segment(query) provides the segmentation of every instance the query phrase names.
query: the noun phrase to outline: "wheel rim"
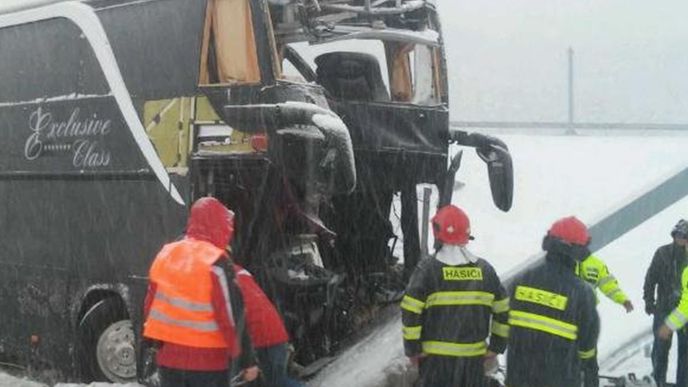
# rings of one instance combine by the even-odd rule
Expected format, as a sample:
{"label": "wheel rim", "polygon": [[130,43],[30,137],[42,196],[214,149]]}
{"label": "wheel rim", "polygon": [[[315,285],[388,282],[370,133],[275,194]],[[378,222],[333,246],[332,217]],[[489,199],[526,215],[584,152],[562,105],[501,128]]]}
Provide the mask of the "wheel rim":
{"label": "wheel rim", "polygon": [[126,382],[134,380],[136,376],[135,339],[133,328],[131,320],[122,320],[112,324],[105,329],[98,340],[96,351],[97,362],[104,375],[110,380],[114,382]]}

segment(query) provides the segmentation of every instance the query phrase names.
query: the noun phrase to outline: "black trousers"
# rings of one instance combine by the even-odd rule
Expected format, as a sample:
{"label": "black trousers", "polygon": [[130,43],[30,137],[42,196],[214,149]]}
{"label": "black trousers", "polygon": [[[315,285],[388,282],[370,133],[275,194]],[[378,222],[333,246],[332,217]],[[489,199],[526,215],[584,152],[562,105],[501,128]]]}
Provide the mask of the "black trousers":
{"label": "black trousers", "polygon": [[419,368],[419,387],[486,387],[486,379],[483,366],[484,362],[482,356],[472,357],[455,357],[435,356],[431,355],[422,359]]}
{"label": "black trousers", "polygon": [[159,371],[161,384],[160,387],[229,387],[229,370],[221,371],[193,371],[165,368],[160,366]]}
{"label": "black trousers", "polygon": [[599,387],[599,367],[596,355],[595,357],[584,362],[583,367],[583,383],[584,387]]}
{"label": "black trousers", "polygon": [[[667,314],[655,314],[653,322],[653,332],[655,332],[655,337],[652,349],[652,353],[653,375],[659,387],[666,386],[666,376],[668,364],[668,357],[671,346],[671,339],[665,341],[658,338],[656,335],[657,330],[664,322]],[[688,387],[688,336],[684,328],[676,332],[678,344],[678,357],[676,383],[676,387]]]}

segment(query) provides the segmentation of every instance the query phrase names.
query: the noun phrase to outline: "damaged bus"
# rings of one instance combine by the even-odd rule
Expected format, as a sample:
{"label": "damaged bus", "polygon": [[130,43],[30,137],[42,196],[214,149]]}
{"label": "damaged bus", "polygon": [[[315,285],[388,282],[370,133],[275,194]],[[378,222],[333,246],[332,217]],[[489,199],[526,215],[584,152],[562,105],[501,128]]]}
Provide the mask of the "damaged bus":
{"label": "damaged bus", "polygon": [[[6,139],[0,145],[0,309],[0,351],[5,361],[20,366],[62,370],[66,379],[128,381],[137,379],[137,340],[149,265],[160,247],[183,232],[189,203],[211,194],[236,212],[237,230],[232,257],[253,272],[280,310],[290,332],[299,364],[312,364],[335,351],[345,337],[369,320],[382,303],[396,301],[407,276],[421,257],[417,184],[437,185],[441,203],[449,202],[460,154],[449,161],[449,144],[472,147],[487,164],[494,203],[505,212],[512,204],[511,160],[507,148],[499,139],[449,129],[447,73],[438,14],[433,0],[31,0],[0,5],[0,126]],[[403,266],[393,254],[396,237],[389,213],[396,195],[400,195]]]}

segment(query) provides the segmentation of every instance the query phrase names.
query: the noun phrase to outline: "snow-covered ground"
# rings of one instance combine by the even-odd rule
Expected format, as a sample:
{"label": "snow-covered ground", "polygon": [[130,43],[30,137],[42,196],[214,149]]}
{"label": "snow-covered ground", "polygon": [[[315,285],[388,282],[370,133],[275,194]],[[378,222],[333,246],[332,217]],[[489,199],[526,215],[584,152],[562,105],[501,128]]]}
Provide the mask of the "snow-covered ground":
{"label": "snow-covered ground", "polygon": [[[465,209],[471,218],[473,234],[477,237],[470,246],[473,251],[491,261],[503,277],[518,270],[529,258],[538,253],[542,237],[552,221],[562,216],[574,214],[590,225],[638,194],[688,166],[688,133],[616,133],[581,134],[573,136],[546,134],[498,134],[510,148],[514,160],[515,176],[515,196],[512,211],[501,213],[491,202],[486,167],[470,149],[466,150],[457,179],[466,185],[455,193],[453,202]],[[636,306],[634,313],[625,314],[622,308],[602,297],[599,306],[603,327],[599,347],[601,361],[620,346],[649,327],[651,319],[643,313],[642,282],[654,250],[660,245],[670,242],[669,231],[678,219],[688,217],[688,198],[685,198],[650,219],[598,252],[616,276]],[[388,382],[388,375],[397,375],[408,366],[402,352],[400,323],[397,319],[379,329],[366,340],[342,354],[339,359],[310,382],[310,386],[344,387],[403,386],[399,381]],[[44,385],[0,374],[0,386],[39,387]],[[650,369],[648,361],[641,351],[627,363],[642,375]],[[622,366],[607,370],[617,374],[629,371]],[[84,386],[72,384],[57,384],[61,387]],[[91,387],[114,386],[107,384],[92,384]]]}

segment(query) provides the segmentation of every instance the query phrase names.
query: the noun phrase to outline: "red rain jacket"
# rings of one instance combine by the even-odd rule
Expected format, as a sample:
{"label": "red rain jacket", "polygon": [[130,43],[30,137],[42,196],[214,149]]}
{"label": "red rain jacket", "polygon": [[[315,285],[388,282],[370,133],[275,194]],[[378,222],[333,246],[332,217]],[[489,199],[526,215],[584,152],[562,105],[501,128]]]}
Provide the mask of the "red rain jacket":
{"label": "red rain jacket", "polygon": [[247,270],[240,266],[235,264],[234,268],[237,283],[242,294],[245,306],[246,317],[246,321],[250,337],[253,344],[254,348],[259,349],[285,343],[289,340],[288,334],[281,317],[272,303],[256,282],[251,274]]}

